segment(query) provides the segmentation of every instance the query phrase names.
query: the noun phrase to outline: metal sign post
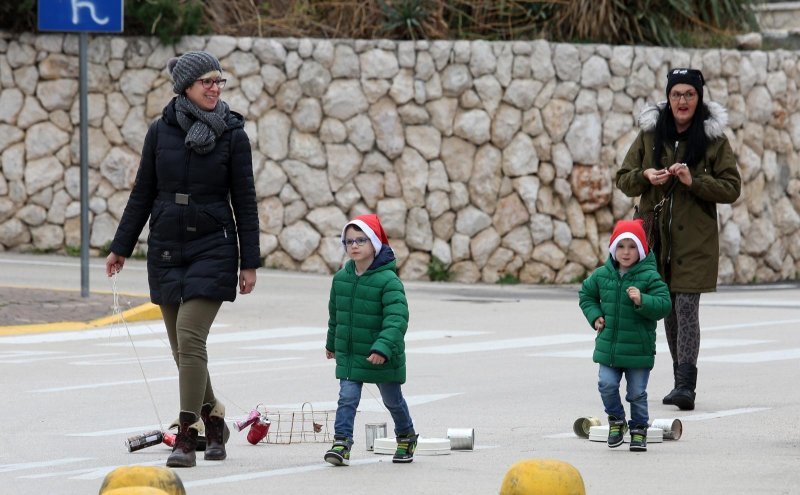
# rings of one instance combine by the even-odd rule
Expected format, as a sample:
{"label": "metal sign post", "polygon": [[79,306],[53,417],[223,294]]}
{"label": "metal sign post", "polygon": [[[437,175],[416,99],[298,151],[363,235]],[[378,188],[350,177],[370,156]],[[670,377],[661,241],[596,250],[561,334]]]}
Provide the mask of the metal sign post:
{"label": "metal sign post", "polygon": [[81,297],[89,297],[89,242],[88,189],[88,75],[87,62],[88,32],[104,32],[121,33],[123,29],[124,0],[38,0],[38,30],[45,31],[79,32],[80,149],[81,225]]}

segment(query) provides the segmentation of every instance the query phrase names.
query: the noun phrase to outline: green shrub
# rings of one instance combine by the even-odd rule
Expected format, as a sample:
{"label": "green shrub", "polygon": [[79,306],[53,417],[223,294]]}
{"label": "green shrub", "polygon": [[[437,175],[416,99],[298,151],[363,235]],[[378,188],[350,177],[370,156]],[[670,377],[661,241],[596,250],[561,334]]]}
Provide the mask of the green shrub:
{"label": "green shrub", "polygon": [[182,35],[206,34],[208,30],[202,2],[198,0],[125,0],[125,34],[139,33],[157,36],[163,44],[174,44]]}
{"label": "green shrub", "polygon": [[520,283],[519,278],[515,275],[511,273],[503,273],[500,277],[496,282],[497,284],[504,285],[515,285]]}
{"label": "green shrub", "polygon": [[449,271],[450,267],[433,255],[428,264],[427,273],[431,281],[449,281],[452,275]]}

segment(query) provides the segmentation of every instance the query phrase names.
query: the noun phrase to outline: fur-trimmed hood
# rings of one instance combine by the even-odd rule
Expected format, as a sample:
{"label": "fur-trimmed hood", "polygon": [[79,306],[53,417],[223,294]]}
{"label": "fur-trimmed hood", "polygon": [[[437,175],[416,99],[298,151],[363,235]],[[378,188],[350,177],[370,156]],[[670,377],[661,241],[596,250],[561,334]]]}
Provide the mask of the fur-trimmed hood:
{"label": "fur-trimmed hood", "polygon": [[[728,122],[728,115],[727,111],[721,104],[711,101],[703,103],[707,110],[709,115],[704,122],[704,128],[706,136],[710,139],[715,139],[724,136],[724,131]],[[661,111],[666,107],[667,103],[665,100],[656,104],[650,104],[645,107],[640,114],[638,120],[639,125],[642,130],[647,132],[654,131]]]}

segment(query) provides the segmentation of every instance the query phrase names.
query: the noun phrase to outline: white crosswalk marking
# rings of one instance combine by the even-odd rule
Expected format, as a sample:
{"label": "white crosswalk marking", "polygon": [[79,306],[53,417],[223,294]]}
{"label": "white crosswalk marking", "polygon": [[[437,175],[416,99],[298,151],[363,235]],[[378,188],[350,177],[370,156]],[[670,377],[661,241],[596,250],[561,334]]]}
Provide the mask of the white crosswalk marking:
{"label": "white crosswalk marking", "polygon": [[28,470],[31,469],[47,468],[55,466],[83,462],[93,459],[89,457],[70,457],[68,458],[58,459],[46,461],[21,463],[0,465],[0,473]]}
{"label": "white crosswalk marking", "polygon": [[800,348],[788,349],[747,353],[734,354],[718,356],[700,357],[699,361],[706,362],[733,363],[759,363],[795,359],[800,359]]}
{"label": "white crosswalk marking", "polygon": [[590,342],[594,340],[594,335],[589,333],[584,334],[561,334],[537,337],[530,337],[514,339],[495,340],[455,344],[413,348],[407,348],[406,353],[423,354],[454,354],[474,352],[484,352],[496,350],[515,349],[530,347],[547,346],[583,342]]}
{"label": "white crosswalk marking", "polygon": [[[703,350],[708,350],[733,347],[748,346],[753,346],[759,344],[764,344],[774,342],[770,340],[742,339],[728,339],[706,338],[701,340],[700,348]],[[550,357],[573,358],[586,358],[591,359],[593,352],[593,348],[563,351],[541,352],[529,354],[527,356],[536,357]],[[660,342],[656,346],[656,354],[669,354],[668,344]]]}
{"label": "white crosswalk marking", "polygon": [[[405,342],[412,342],[442,339],[446,338],[474,336],[486,334],[489,332],[469,331],[437,330],[418,330],[408,332],[405,337]],[[280,350],[295,350],[299,351],[312,350],[321,350],[325,344],[323,340],[315,340],[313,341],[297,342],[282,344],[276,344],[248,346],[247,349]]]}

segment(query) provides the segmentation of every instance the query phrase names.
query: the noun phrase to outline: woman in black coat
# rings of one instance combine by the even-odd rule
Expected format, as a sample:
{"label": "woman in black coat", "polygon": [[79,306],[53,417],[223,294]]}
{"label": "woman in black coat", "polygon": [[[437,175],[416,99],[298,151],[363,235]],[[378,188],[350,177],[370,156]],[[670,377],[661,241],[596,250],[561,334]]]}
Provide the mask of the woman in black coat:
{"label": "woman in black coat", "polygon": [[237,287],[240,294],[249,294],[256,285],[256,268],[260,267],[259,228],[249,140],[243,128],[244,118],[231,110],[219,96],[225,84],[219,61],[207,52],[190,52],[170,61],[168,67],[173,78],[176,97],[164,108],[162,117],[151,125],[146,136],[136,180],[106,260],[107,276],[120,271],[133,250],[149,216],[147,266],[151,300],[161,308],[173,355],[179,371],[180,410],[176,443],[166,465],[173,467],[194,467],[198,432],[205,428],[207,444],[204,455],[207,460],[225,460],[225,443],[228,433],[224,420],[225,410],[221,402],[215,398],[207,368],[206,342],[211,325],[223,301],[234,301]]}

